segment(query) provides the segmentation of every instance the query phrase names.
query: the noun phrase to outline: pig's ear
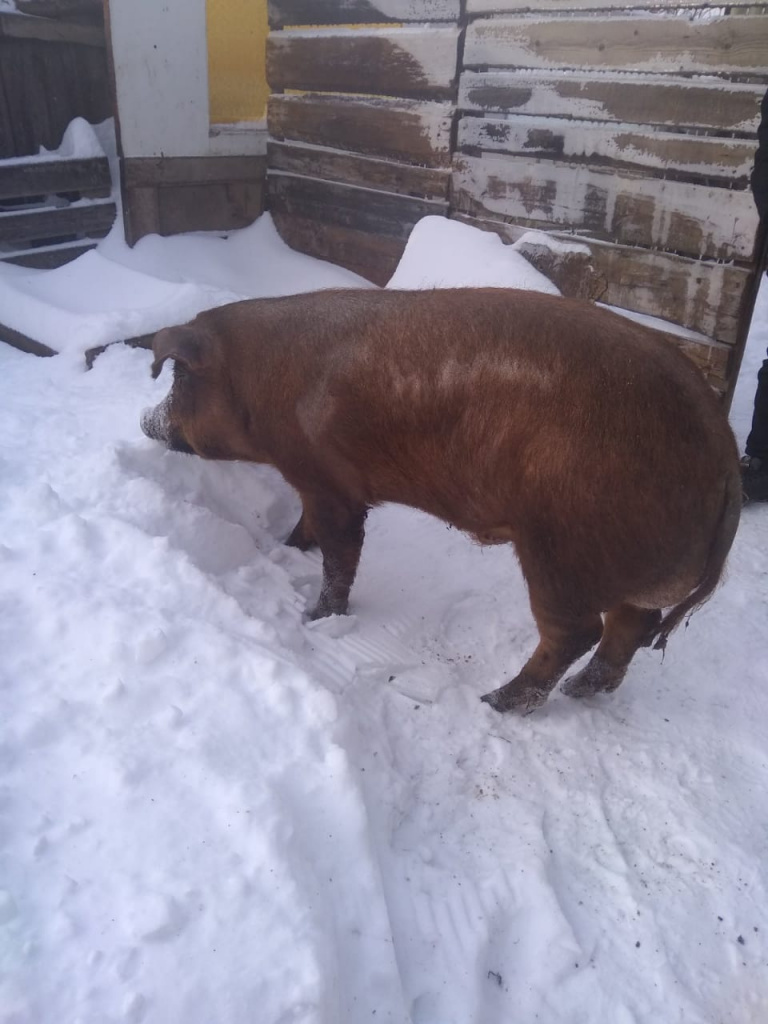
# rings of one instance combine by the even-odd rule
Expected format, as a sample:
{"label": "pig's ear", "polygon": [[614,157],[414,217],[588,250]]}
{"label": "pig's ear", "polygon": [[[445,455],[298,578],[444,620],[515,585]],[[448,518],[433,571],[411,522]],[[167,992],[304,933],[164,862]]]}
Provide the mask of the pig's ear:
{"label": "pig's ear", "polygon": [[193,373],[204,368],[210,360],[210,338],[203,332],[190,324],[160,330],[155,336],[152,347],[154,358],[152,366],[152,378],[157,379],[166,360],[170,358]]}

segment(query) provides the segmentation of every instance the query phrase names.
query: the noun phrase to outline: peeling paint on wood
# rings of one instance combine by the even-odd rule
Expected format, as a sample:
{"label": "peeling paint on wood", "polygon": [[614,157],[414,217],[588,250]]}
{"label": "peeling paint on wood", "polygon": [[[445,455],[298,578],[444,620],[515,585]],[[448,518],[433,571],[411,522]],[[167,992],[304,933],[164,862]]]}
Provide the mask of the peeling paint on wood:
{"label": "peeling paint on wood", "polygon": [[670,133],[626,124],[607,125],[557,118],[540,118],[529,116],[516,116],[508,119],[467,117],[460,121],[458,133],[458,148],[466,150],[487,150],[523,156],[576,160],[598,166],[626,167],[661,175],[673,172],[688,179],[702,179],[744,189],[749,187],[748,177],[754,162],[756,142]]}
{"label": "peeling paint on wood", "polygon": [[687,127],[755,133],[759,122],[761,101],[766,86],[718,82],[714,84],[694,79],[679,79],[648,75],[623,75],[581,72],[536,72],[514,71],[478,72],[464,71],[460,80],[459,106],[462,110],[511,113],[622,122],[645,126]]}
{"label": "peeling paint on wood", "polygon": [[623,171],[486,153],[482,158],[462,156],[455,159],[453,182],[454,206],[463,212],[484,216],[485,212],[527,223],[532,227],[571,229],[623,244],[662,249],[699,258],[750,260],[753,251],[758,219],[749,193],[644,177]]}
{"label": "peeling paint on wood", "polygon": [[384,96],[422,98],[449,98],[455,90],[459,29],[453,26],[439,28],[426,26],[417,28],[385,29],[350,31],[319,30],[313,33],[282,31],[269,36],[267,52],[267,76],[272,90],[294,90],[328,92],[348,92]]}
{"label": "peeling paint on wood", "polygon": [[[580,237],[576,240],[589,251],[590,280],[584,283],[572,280],[567,293],[667,320],[731,346],[736,343],[743,299],[751,278],[750,270],[714,262],[701,262],[671,254],[606,243],[590,238]],[[453,218],[500,235],[505,241],[516,242],[525,236],[539,241],[545,233],[537,231],[533,233],[524,225],[452,213]],[[557,242],[574,242],[574,236],[558,232],[546,232]]]}
{"label": "peeling paint on wood", "polygon": [[[652,5],[649,0],[644,3],[640,0],[629,1],[625,0],[533,0],[467,0],[467,12],[471,15],[497,13],[501,14],[512,12],[521,13],[530,11],[537,12],[552,10],[574,12],[608,10],[620,9],[626,11],[635,8],[647,11],[649,7],[666,9],[671,13],[680,8],[693,7],[699,9],[716,8],[720,9],[724,6],[722,0],[653,0]],[[743,7],[756,6],[755,0],[731,0],[728,6],[735,7]]]}
{"label": "peeling paint on wood", "polygon": [[448,169],[435,169],[360,156],[331,149],[290,142],[270,142],[268,150],[269,166],[271,170],[288,172],[306,177],[332,181],[420,198],[447,202],[451,175]]}
{"label": "peeling paint on wood", "polygon": [[504,18],[474,21],[467,28],[464,66],[540,68],[610,69],[651,72],[737,73],[751,72],[765,76],[768,47],[768,16],[728,16],[704,19],[639,14],[631,18],[621,17],[597,18],[590,17]]}
{"label": "peeling paint on wood", "polygon": [[270,102],[268,120],[270,135],[277,140],[295,141],[432,167],[449,167],[451,158],[450,145],[453,105],[441,102],[354,98],[347,96],[273,96]]}

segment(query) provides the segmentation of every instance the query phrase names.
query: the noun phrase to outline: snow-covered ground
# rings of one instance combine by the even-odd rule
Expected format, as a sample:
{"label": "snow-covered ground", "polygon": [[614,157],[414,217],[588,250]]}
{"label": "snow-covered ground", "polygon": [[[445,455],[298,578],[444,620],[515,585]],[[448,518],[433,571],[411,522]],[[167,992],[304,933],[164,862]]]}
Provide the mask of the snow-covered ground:
{"label": "snow-covered ground", "polygon": [[[152,382],[149,353],[116,345],[84,372],[80,352],[124,332],[143,333],[171,315],[191,315],[197,301],[350,284],[352,275],[287,251],[267,219],[228,241],[200,236],[145,240],[130,252],[116,235],[68,268],[52,272],[0,271],[0,314],[67,352],[39,360],[0,345],[0,691],[5,720],[0,739],[0,1016],[1,1024],[535,1024],[763,1024],[768,1018],[768,506],[746,509],[724,586],[660,654],[642,650],[616,695],[579,704],[558,695],[530,718],[500,717],[477,698],[513,675],[536,641],[525,588],[511,549],[484,549],[425,515],[395,506],[371,513],[351,617],[306,625],[301,616],[319,584],[320,560],[281,544],[298,514],[298,500],[275,471],[248,464],[215,464],[163,450],[139,433],[139,412],[167,391],[167,372]],[[546,287],[497,240],[456,224],[461,241],[429,233],[422,257],[403,260],[397,283],[418,284],[483,280]],[[756,367],[768,343],[768,289],[762,290],[732,419],[742,442],[748,426]]]}

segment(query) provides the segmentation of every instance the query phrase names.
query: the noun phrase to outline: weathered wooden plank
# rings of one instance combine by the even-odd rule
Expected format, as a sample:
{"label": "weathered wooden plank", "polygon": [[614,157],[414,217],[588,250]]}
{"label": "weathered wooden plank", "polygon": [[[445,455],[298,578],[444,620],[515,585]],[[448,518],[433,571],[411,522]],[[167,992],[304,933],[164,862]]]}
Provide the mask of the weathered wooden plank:
{"label": "weathered wooden plank", "polygon": [[576,68],[589,68],[678,73],[752,73],[765,76],[768,47],[768,15],[733,15],[703,19],[638,14],[630,18],[556,17],[503,18],[473,21],[467,29],[464,62],[466,67]]}
{"label": "weathered wooden plank", "polygon": [[547,261],[533,261],[565,294],[591,299],[673,322],[731,346],[737,342],[743,302],[752,278],[752,270],[721,263],[699,261],[666,253],[613,244],[557,232],[532,232],[524,225],[452,213],[452,217],[501,236],[507,242],[517,242],[525,235],[530,241],[526,255],[543,240],[553,238],[555,243],[576,243],[588,251],[588,263],[579,262],[579,273],[554,276]]}
{"label": "weathered wooden plank", "polygon": [[532,158],[547,158],[585,162],[593,166],[615,166],[654,173],[658,176],[673,174],[677,177],[744,189],[749,187],[749,175],[753,166],[756,146],[754,142],[671,133],[627,124],[597,124],[593,122],[519,115],[507,119],[466,117],[459,122],[458,145],[461,150],[500,152]]}
{"label": "weathered wooden plank", "polygon": [[0,199],[15,198],[65,192],[85,192],[104,191],[107,196],[111,189],[110,169],[106,158],[48,160],[32,157],[0,162]]}
{"label": "weathered wooden plank", "polygon": [[453,93],[456,79],[457,49],[459,34],[457,27],[418,26],[393,29],[286,31],[270,34],[267,47],[267,77],[273,92],[287,89],[326,92],[351,92],[372,95],[424,98],[447,98]]}
{"label": "weathered wooden plank", "polygon": [[380,286],[385,285],[394,273],[405,248],[406,240],[319,221],[313,218],[303,217],[295,213],[285,214],[278,208],[271,213],[278,231],[287,244],[297,250],[344,267]]}
{"label": "weathered wooden plank", "polygon": [[0,241],[16,244],[23,242],[76,235],[91,238],[97,238],[105,236],[111,228],[116,216],[116,207],[112,201],[102,202],[97,201],[82,205],[75,204],[65,207],[56,208],[48,207],[30,211],[6,213],[0,213]]}
{"label": "weathered wooden plank", "polygon": [[383,236],[406,240],[414,224],[424,216],[447,214],[447,204],[286,174],[271,171],[268,176],[269,210],[283,213]]}
{"label": "weathered wooden plank", "polygon": [[226,183],[237,181],[258,181],[264,178],[266,167],[265,156],[235,156],[209,157],[189,157],[129,158],[124,161],[125,186],[133,188],[179,185]]}
{"label": "weathered wooden plank", "polygon": [[460,0],[268,0],[269,20],[271,29],[278,29],[293,25],[364,24],[370,23],[405,22],[456,21],[460,14]]}
{"label": "weathered wooden plank", "polygon": [[536,228],[568,229],[628,245],[657,248],[699,258],[750,260],[753,253],[758,222],[751,195],[747,192],[644,177],[621,170],[487,153],[481,157],[456,156],[452,192],[456,210],[481,216],[507,217]]}
{"label": "weathered wooden plank", "polygon": [[47,42],[69,43],[105,48],[105,34],[102,26],[71,23],[13,13],[0,13],[0,37],[37,40]]}
{"label": "weathered wooden plank", "polygon": [[248,226],[258,218],[264,209],[264,181],[258,180],[169,186],[157,189],[157,200],[159,223],[157,229],[162,236],[192,231],[234,230]]}
{"label": "weathered wooden plank", "polygon": [[122,196],[123,200],[124,222],[126,240],[131,247],[139,240],[146,235],[160,233],[160,221],[159,188],[148,186],[146,187],[125,187]]}
{"label": "weathered wooden plank", "polygon": [[476,72],[466,71],[461,75],[458,104],[461,110],[562,117],[679,128],[684,127],[755,133],[760,119],[760,104],[766,86],[670,78],[660,76],[578,72],[538,72],[516,71]]}
{"label": "weathered wooden plank", "polygon": [[96,241],[91,242],[69,243],[47,247],[39,247],[22,252],[15,252],[9,255],[4,254],[0,257],[2,261],[29,268],[40,269],[52,269],[63,265],[74,260],[96,246]]}
{"label": "weathered wooden plank", "polygon": [[430,167],[449,167],[451,158],[451,134],[453,107],[450,103],[428,101],[354,98],[346,96],[271,96],[267,123],[273,139],[299,142]]}
{"label": "weathered wooden plank", "polygon": [[3,342],[25,353],[43,357],[48,357],[56,355],[56,351],[44,344],[39,342],[16,330],[11,328],[4,324],[0,323],[0,342]]}
{"label": "weathered wooden plank", "polygon": [[[674,10],[679,8],[694,7],[701,9],[723,7],[721,0],[651,0],[587,0],[467,0],[467,12],[472,15],[557,11],[575,12],[620,9],[625,11],[634,8],[647,11],[650,7]],[[732,7],[758,7],[754,0],[733,0]]]}
{"label": "weathered wooden plank", "polygon": [[447,202],[451,175],[448,169],[428,168],[359,156],[330,149],[293,143],[270,142],[268,152],[270,169],[410,196]]}
{"label": "weathered wooden plank", "polygon": [[15,6],[19,12],[45,18],[56,18],[70,21],[82,21],[99,24],[103,22],[103,5],[102,0],[15,0]]}

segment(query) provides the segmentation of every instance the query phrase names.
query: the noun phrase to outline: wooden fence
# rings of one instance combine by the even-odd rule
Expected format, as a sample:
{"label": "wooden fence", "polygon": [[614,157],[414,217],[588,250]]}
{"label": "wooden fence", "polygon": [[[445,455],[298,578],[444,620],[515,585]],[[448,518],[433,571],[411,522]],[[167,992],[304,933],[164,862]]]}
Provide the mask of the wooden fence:
{"label": "wooden fence", "polygon": [[[700,336],[683,343],[719,390],[727,392],[735,379],[755,293],[757,219],[748,187],[761,99],[768,83],[768,9],[737,1],[726,8],[683,0],[630,10],[618,0],[464,0],[366,0],[271,0],[268,75],[273,93],[270,103],[269,196],[277,226],[290,245],[347,266],[382,284],[394,268],[413,224],[428,212],[457,217],[515,240],[530,228],[585,242],[590,257],[567,269],[553,268],[564,290],[666,320]],[[552,254],[531,247],[530,257],[553,271]]]}
{"label": "wooden fence", "polygon": [[0,159],[36,154],[41,146],[51,149],[58,147],[69,121],[80,115],[94,124],[113,115],[107,68],[106,49],[103,25],[73,23],[0,11]]}

